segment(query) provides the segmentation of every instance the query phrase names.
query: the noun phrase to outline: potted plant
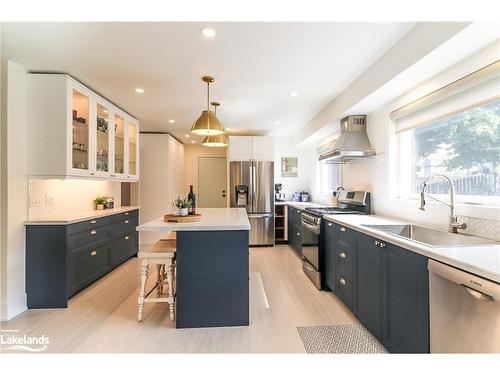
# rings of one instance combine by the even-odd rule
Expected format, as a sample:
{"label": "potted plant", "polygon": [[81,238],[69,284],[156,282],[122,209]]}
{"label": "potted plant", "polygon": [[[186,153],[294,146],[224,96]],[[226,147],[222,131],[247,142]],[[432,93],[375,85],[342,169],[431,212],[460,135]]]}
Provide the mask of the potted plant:
{"label": "potted plant", "polygon": [[181,216],[187,216],[188,214],[188,210],[192,205],[192,201],[186,198],[177,198],[174,202],[174,206],[178,208],[180,217]]}
{"label": "potted plant", "polygon": [[103,210],[107,200],[106,197],[100,196],[99,196],[94,200],[96,204],[96,209],[99,210]]}

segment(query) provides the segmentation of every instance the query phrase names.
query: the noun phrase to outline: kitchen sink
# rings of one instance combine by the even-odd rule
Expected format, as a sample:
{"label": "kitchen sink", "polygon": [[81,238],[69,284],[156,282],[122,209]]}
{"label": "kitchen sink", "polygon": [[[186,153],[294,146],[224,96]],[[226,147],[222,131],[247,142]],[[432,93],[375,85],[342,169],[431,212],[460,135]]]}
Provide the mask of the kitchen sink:
{"label": "kitchen sink", "polygon": [[457,234],[431,228],[408,224],[394,225],[374,225],[362,224],[363,226],[377,230],[385,233],[416,242],[432,247],[461,246],[472,246],[493,245],[497,245],[500,243],[494,241],[470,235],[459,233]]}

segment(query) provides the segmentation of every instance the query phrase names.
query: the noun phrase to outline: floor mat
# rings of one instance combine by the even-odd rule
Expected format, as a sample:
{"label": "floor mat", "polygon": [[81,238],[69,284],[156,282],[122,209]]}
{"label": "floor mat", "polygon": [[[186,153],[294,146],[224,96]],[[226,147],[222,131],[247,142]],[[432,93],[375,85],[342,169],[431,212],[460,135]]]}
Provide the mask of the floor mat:
{"label": "floor mat", "polygon": [[307,326],[297,327],[297,330],[303,343],[305,349],[307,353],[321,353],[344,354],[378,354],[387,353],[386,350],[372,334],[361,325],[332,325],[328,326]]}

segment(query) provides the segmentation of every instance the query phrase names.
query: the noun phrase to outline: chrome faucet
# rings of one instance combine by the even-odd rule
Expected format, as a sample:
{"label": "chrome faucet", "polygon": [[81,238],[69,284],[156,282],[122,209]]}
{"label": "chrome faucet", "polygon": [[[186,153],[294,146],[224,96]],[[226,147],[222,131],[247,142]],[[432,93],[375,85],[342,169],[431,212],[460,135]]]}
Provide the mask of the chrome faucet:
{"label": "chrome faucet", "polygon": [[466,223],[458,223],[458,220],[454,210],[454,188],[452,180],[447,176],[443,174],[435,174],[427,179],[423,184],[422,189],[420,195],[420,210],[424,211],[426,202],[425,199],[426,195],[425,190],[429,181],[434,177],[442,177],[446,179],[449,183],[450,187],[450,202],[449,204],[433,197],[427,194],[427,197],[433,200],[443,204],[450,207],[449,226],[449,232],[454,233],[458,233],[458,229],[466,229],[467,227]]}

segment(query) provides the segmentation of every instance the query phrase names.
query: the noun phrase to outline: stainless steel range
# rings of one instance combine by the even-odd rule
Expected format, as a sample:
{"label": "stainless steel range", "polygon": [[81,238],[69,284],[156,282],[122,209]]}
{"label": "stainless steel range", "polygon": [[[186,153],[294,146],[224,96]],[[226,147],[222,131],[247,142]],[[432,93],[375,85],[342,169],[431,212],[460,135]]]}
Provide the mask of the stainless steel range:
{"label": "stainless steel range", "polygon": [[324,255],[324,239],[322,233],[323,221],[323,215],[352,214],[371,214],[370,193],[362,191],[344,191],[339,192],[339,207],[308,207],[302,213],[301,219],[302,225],[302,250],[303,270],[318,289],[323,289],[324,285],[324,267],[323,263]]}

